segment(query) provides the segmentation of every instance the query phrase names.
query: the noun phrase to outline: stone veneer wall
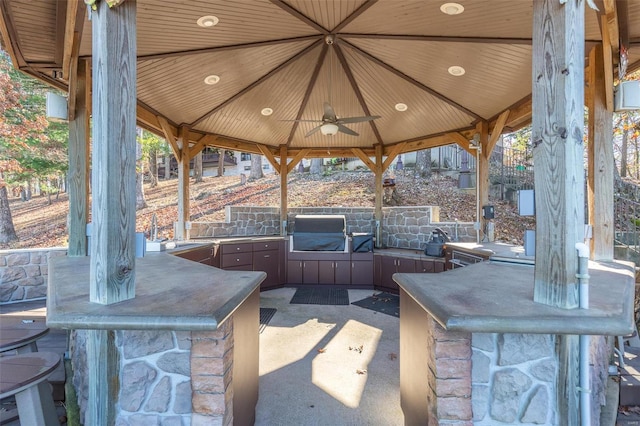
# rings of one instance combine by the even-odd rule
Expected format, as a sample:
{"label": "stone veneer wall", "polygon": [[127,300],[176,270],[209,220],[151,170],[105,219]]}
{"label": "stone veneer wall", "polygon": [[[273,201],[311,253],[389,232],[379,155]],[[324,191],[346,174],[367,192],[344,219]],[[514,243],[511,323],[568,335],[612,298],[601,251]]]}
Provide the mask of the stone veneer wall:
{"label": "stone veneer wall", "polygon": [[[476,236],[473,223],[461,222],[439,222],[439,208],[435,206],[413,206],[409,207],[383,207],[382,246],[391,248],[424,249],[431,231],[437,227],[447,232],[452,239],[457,237],[457,241],[475,241]],[[190,238],[219,238],[258,235],[280,235],[280,223],[279,208],[273,207],[241,206],[227,206],[225,222],[191,222]],[[374,209],[365,207],[302,207],[288,209],[287,232],[292,233],[296,214],[338,214],[346,216],[348,233],[375,233]]]}
{"label": "stone veneer wall", "polygon": [[[499,334],[473,333],[472,338],[472,400],[474,425],[480,426],[500,424],[521,425],[519,424],[555,425],[557,409],[555,395],[556,378],[558,365],[555,353],[555,336],[544,334]],[[591,367],[591,377],[592,419],[597,422],[600,417],[601,405],[604,405],[608,364],[609,358],[607,340],[602,336],[592,336],[590,363]]]}
{"label": "stone veneer wall", "polygon": [[6,250],[0,251],[0,304],[20,302],[46,298],[47,288],[48,264],[48,258],[55,256],[64,256],[68,253],[66,248],[53,248],[49,249],[32,249]]}
{"label": "stone veneer wall", "polygon": [[[116,343],[120,358],[120,394],[116,417],[116,426],[160,425],[165,426],[200,426],[209,425],[225,426],[233,423],[232,388],[230,384],[232,380],[233,315],[214,332],[160,331],[116,331]],[[88,400],[88,371],[86,355],[86,330],[75,330],[72,337],[71,350],[74,375],[73,384],[76,390],[81,411],[81,422],[85,418]]]}

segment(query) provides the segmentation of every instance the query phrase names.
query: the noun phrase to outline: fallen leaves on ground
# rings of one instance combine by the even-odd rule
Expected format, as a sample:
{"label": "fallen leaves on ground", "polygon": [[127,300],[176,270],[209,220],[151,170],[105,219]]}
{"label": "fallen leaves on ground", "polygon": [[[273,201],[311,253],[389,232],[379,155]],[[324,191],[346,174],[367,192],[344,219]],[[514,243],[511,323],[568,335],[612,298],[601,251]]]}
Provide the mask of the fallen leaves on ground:
{"label": "fallen leaves on ground", "polygon": [[[280,176],[270,175],[262,179],[241,184],[240,176],[205,177],[201,183],[190,182],[190,208],[192,221],[212,222],[223,221],[225,217],[225,207],[231,205],[247,205],[280,207]],[[373,173],[365,171],[350,171],[315,176],[308,173],[291,173],[288,180],[288,207],[342,206],[347,207],[374,207],[375,197],[375,182]],[[19,241],[0,245],[0,249],[41,248],[67,245],[67,230],[68,194],[62,193],[49,204],[46,196],[38,196],[24,202],[16,198],[10,199],[10,207]],[[475,218],[475,194],[458,188],[456,179],[435,175],[429,179],[416,178],[409,174],[396,177],[397,206],[440,206],[440,221],[474,222]],[[156,214],[160,238],[173,239],[173,224],[177,217],[177,179],[162,181],[154,188],[145,185],[145,195],[147,207],[137,211],[136,228],[137,232],[149,232],[152,218]],[[498,240],[521,245],[525,229],[535,229],[534,219],[519,216],[515,207],[501,201],[492,201],[495,207],[495,235]]]}

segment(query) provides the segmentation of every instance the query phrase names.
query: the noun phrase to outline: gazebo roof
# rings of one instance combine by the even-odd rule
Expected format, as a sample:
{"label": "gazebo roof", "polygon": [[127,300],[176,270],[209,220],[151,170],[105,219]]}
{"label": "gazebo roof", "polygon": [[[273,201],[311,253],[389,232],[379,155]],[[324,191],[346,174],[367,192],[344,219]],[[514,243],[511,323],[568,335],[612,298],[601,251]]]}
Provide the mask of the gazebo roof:
{"label": "gazebo roof", "polygon": [[[409,151],[456,142],[455,134],[469,138],[479,121],[487,121],[491,128],[500,118],[506,129],[519,127],[530,121],[532,42],[532,1],[501,0],[461,0],[464,12],[454,16],[440,11],[444,1],[280,0],[137,0],[137,91],[139,124],[158,133],[175,132],[180,124],[190,127],[190,141],[255,152],[273,151],[286,144],[288,156],[304,150],[308,158],[328,152],[334,157],[358,147],[368,154],[380,143],[386,152]],[[87,19],[88,9],[82,1],[8,0],[0,2],[0,26],[5,46],[18,68],[66,91],[76,58],[91,58],[91,22]],[[601,42],[612,51],[609,69],[614,76],[619,60],[619,39],[628,49],[629,70],[640,67],[640,2],[608,1],[598,2],[600,13],[586,6],[585,54],[591,46]],[[323,136],[320,132],[305,136],[317,123],[290,120],[319,120],[323,115],[323,102],[329,102],[339,117],[376,115],[381,117],[369,122],[345,124],[360,135]],[[198,26],[198,18],[211,15],[217,17],[217,25]],[[464,75],[453,75],[448,71],[453,66],[463,67]],[[220,77],[216,84],[205,84],[206,77],[213,75]],[[262,115],[264,108],[272,109],[272,115]],[[406,111],[400,111],[396,104],[406,104]]]}

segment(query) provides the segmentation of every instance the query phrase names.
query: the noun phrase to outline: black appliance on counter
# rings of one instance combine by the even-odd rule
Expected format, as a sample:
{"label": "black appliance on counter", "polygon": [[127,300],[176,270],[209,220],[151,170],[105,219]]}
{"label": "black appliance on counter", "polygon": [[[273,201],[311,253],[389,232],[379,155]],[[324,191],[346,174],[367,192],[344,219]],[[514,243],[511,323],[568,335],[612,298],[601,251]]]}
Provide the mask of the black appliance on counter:
{"label": "black appliance on counter", "polygon": [[347,238],[346,231],[346,219],[344,215],[297,215],[295,218],[292,240],[292,251],[345,251]]}
{"label": "black appliance on counter", "polygon": [[374,247],[373,238],[373,234],[363,233],[352,233],[352,252],[373,252]]}

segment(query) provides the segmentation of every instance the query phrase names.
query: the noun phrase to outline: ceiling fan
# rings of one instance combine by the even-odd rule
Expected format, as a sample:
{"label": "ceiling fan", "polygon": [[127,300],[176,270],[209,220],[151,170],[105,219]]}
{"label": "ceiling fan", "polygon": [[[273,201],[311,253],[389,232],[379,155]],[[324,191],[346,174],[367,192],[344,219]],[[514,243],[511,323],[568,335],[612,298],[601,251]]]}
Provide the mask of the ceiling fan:
{"label": "ceiling fan", "polygon": [[379,116],[370,116],[352,117],[338,118],[332,106],[328,102],[324,102],[324,113],[321,120],[291,120],[289,121],[304,122],[315,122],[322,123],[311,130],[304,136],[306,137],[310,136],[320,130],[323,135],[328,136],[332,136],[340,132],[354,136],[360,135],[343,124],[367,122],[381,117]]}

